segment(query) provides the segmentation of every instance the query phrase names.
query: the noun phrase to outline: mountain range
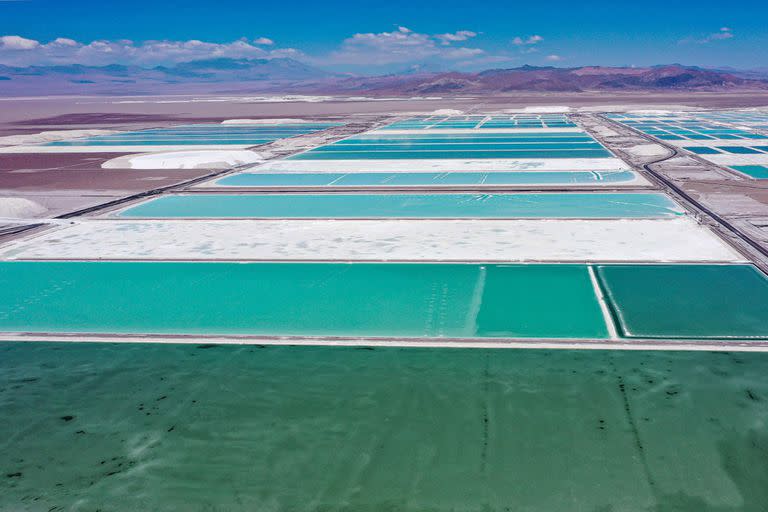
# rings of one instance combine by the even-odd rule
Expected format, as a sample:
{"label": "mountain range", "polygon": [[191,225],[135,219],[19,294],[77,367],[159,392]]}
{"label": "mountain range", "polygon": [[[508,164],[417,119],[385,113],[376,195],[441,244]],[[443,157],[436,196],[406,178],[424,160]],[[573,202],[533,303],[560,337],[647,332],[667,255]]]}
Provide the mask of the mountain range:
{"label": "mountain range", "polygon": [[705,91],[746,90],[768,90],[768,70],[709,69],[676,64],[647,67],[541,67],[527,66],[471,72],[407,72],[376,76],[354,76],[328,72],[289,58],[257,59],[238,59],[218,58],[150,68],[117,65],[99,66],[70,65],[15,67],[0,65],[0,94],[25,96],[51,94],[119,94],[228,93],[299,93],[391,95],[395,96],[508,93],[518,91],[552,92],[697,90]]}

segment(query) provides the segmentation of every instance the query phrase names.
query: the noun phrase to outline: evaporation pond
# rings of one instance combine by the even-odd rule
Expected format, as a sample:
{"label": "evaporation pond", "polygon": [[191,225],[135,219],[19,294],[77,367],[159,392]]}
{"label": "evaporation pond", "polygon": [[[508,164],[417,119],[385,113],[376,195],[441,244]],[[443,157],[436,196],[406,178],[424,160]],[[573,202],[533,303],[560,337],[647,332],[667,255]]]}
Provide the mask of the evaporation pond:
{"label": "evaporation pond", "polygon": [[598,272],[619,318],[624,335],[632,337],[695,338],[733,338],[768,337],[768,278],[752,265],[612,265],[599,267]]}
{"label": "evaporation pond", "polygon": [[242,173],[224,177],[215,182],[215,186],[238,187],[260,187],[269,188],[292,187],[414,187],[481,186],[495,187],[507,185],[601,185],[631,183],[638,178],[633,171],[528,171],[506,172],[454,172],[430,173],[426,172],[366,173],[286,173],[282,174]]}
{"label": "evaporation pond", "polygon": [[278,263],[58,262],[0,262],[0,332],[54,332],[224,334],[389,337],[524,337],[603,338],[607,329],[585,265],[376,264]]}
{"label": "evaporation pond", "polygon": [[122,217],[157,218],[369,218],[403,217],[414,218],[456,218],[467,217],[490,218],[663,218],[683,215],[683,210],[664,194],[654,193],[609,193],[493,194],[248,194],[199,194],[162,196],[129,208],[118,214]]}
{"label": "evaporation pond", "polygon": [[298,511],[431,512],[479,511],[576,512],[755,512],[768,510],[768,431],[765,420],[768,395],[768,355],[697,352],[578,351],[235,346],[154,344],[2,343],[0,347],[0,425],[3,448],[0,452],[0,509],[10,511],[80,510],[212,512]]}

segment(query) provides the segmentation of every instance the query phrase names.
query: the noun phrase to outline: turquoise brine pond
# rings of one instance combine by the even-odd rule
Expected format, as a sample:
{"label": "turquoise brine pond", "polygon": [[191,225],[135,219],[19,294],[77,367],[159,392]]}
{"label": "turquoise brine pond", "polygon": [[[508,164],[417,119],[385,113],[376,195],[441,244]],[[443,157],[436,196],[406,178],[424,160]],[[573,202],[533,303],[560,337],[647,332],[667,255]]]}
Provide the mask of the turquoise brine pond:
{"label": "turquoise brine pond", "polygon": [[297,123],[293,124],[224,125],[210,124],[187,125],[118,133],[108,135],[94,136],[46,143],[45,146],[109,146],[196,145],[254,145],[267,143],[278,139],[312,133],[338,125],[341,123]]}
{"label": "turquoise brine pond", "polygon": [[367,149],[358,151],[343,150],[339,151],[310,151],[287,157],[286,160],[380,160],[385,159],[397,160],[414,159],[418,160],[429,159],[548,159],[563,158],[567,159],[582,158],[607,158],[613,156],[606,150],[601,148],[591,149],[563,149],[547,148],[524,150],[515,150],[484,148],[476,146],[471,149],[442,150],[444,149],[380,150]]}
{"label": "turquoise brine pond", "polygon": [[570,193],[454,194],[240,194],[205,194],[167,195],[141,203],[120,212],[119,217],[152,218],[408,218],[457,218],[464,217],[487,218],[665,218],[685,215],[683,210],[666,195],[658,193]]}
{"label": "turquoise brine pond", "polygon": [[755,179],[768,179],[768,166],[764,165],[750,165],[738,166],[731,165],[730,167]]}
{"label": "turquoise brine pond", "polygon": [[346,337],[465,338],[521,337],[526,338],[605,338],[608,331],[592,287],[586,265],[541,265],[278,263],[66,262],[1,262],[0,273],[0,332],[192,334]]}
{"label": "turquoise brine pond", "polygon": [[665,338],[765,338],[768,334],[768,277],[752,265],[661,265],[600,265],[597,270],[624,335],[630,337]]}
{"label": "turquoise brine pond", "polygon": [[196,511],[493,512],[521,511],[618,512],[756,512],[768,509],[768,354],[383,348],[262,347],[258,346],[0,343],[0,510],[12,512],[173,510]]}

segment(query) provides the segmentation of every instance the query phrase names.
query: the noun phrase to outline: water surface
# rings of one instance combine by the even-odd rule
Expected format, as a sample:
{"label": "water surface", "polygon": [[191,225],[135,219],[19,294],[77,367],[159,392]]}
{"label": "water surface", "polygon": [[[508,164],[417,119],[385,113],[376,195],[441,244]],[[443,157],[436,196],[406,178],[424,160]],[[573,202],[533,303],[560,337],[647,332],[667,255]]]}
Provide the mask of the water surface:
{"label": "water surface", "polygon": [[0,344],[0,495],[1,511],[89,510],[281,511],[388,511],[754,512],[768,510],[768,354],[430,349],[360,349],[300,347],[47,344]]}
{"label": "water surface", "polygon": [[413,218],[668,218],[684,215],[684,211],[666,195],[658,193],[509,193],[481,194],[477,193],[381,194],[352,193],[346,194],[207,194],[165,195],[136,205],[121,212],[119,217],[160,218]]}

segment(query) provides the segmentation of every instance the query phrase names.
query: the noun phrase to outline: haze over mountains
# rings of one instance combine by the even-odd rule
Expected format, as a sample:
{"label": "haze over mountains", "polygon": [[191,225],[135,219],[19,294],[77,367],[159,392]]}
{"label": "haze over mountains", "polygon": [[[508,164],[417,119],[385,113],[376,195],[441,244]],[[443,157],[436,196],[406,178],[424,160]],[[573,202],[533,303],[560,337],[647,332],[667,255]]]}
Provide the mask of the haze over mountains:
{"label": "haze over mountains", "polygon": [[572,68],[527,66],[505,69],[491,69],[480,72],[407,72],[377,76],[355,76],[328,72],[290,58],[252,59],[219,58],[148,68],[118,65],[98,66],[71,65],[16,67],[0,65],[0,94],[25,96],[55,94],[128,94],[219,93],[243,93],[250,92],[277,93],[377,95],[398,96],[505,93],[519,91],[559,92],[692,90],[711,91],[734,90],[768,90],[768,70],[707,69],[676,64],[650,67],[576,67]]}

